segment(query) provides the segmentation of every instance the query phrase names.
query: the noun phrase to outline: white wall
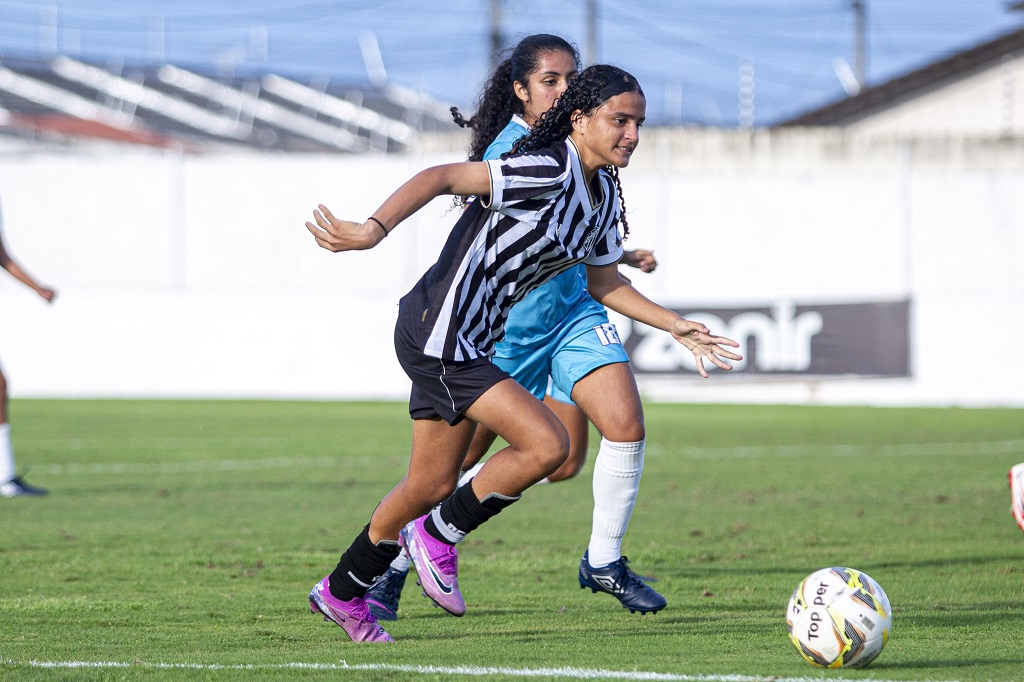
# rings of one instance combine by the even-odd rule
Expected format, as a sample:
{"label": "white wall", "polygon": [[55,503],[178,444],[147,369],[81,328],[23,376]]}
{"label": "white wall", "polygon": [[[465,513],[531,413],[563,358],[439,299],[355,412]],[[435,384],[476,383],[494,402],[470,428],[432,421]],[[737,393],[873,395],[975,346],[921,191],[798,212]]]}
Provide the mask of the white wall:
{"label": "white wall", "polygon": [[[97,396],[405,398],[409,385],[395,359],[391,338],[398,300],[434,259],[454,218],[448,201],[438,199],[372,252],[331,254],[316,247],[302,224],[321,201],[345,218],[363,219],[400,183],[421,167],[462,157],[461,139],[447,150],[400,157],[270,156],[253,155],[183,156],[158,152],[0,155],[0,190],[7,247],[37,278],[61,291],[52,308],[5,274],[0,280],[0,356],[14,396]],[[912,300],[912,377],[896,379],[796,377],[765,380],[714,375],[710,381],[642,376],[641,388],[649,399],[887,404],[1024,405],[1024,358],[1014,347],[1024,330],[1024,144],[1018,141],[900,140],[865,142],[823,131],[741,133],[679,130],[645,132],[644,145],[622,177],[633,235],[629,247],[654,247],[662,265],[657,273],[632,278],[652,299],[677,307]]]}
{"label": "white wall", "polygon": [[891,106],[849,126],[849,131],[864,135],[894,134],[911,135],[985,136],[1018,135],[1024,134],[1024,57],[1006,55],[1000,63],[954,82],[941,83],[932,91]]}

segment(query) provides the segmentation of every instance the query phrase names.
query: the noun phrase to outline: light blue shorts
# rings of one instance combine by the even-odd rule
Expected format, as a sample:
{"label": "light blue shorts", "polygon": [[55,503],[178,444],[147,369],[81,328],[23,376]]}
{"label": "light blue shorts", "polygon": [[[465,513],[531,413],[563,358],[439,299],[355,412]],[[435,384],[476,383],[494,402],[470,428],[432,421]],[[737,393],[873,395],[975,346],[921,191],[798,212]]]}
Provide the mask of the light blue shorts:
{"label": "light blue shorts", "polygon": [[570,396],[575,383],[594,370],[609,364],[629,361],[614,325],[610,323],[604,308],[595,303],[590,306],[583,306],[569,322],[561,324],[548,335],[526,345],[499,343],[491,360],[539,399],[543,399],[548,390],[550,376],[552,396],[563,402],[572,403]]}

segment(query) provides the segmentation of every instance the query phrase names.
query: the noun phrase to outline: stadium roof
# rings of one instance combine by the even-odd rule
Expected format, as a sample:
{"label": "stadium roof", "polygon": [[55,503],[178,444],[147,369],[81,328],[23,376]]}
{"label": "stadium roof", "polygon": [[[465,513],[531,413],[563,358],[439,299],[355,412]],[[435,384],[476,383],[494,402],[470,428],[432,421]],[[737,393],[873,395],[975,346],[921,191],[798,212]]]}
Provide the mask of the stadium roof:
{"label": "stadium roof", "polygon": [[0,61],[0,133],[29,139],[70,143],[94,140],[173,148],[199,152],[225,148],[329,153],[396,152],[409,148],[420,132],[453,129],[446,106],[417,92],[394,86],[349,85],[330,82],[306,82],[271,73],[242,76],[213,74],[169,64],[136,67],[119,64],[101,66],[62,56],[47,60],[7,59]]}
{"label": "stadium roof", "polygon": [[797,126],[840,126],[852,123],[894,106],[968,77],[1000,63],[1008,55],[1018,57],[1024,55],[1024,29],[1020,29],[905,74],[876,86],[864,89],[857,94],[779,123],[778,127]]}

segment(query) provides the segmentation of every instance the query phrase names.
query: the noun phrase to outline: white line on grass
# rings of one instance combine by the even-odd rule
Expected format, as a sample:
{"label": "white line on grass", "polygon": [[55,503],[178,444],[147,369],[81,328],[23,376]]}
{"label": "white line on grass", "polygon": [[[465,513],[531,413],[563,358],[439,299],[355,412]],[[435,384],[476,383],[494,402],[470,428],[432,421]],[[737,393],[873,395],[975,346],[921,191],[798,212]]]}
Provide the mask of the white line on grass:
{"label": "white line on grass", "polygon": [[352,464],[352,459],[336,457],[277,457],[260,459],[216,459],[178,462],[155,462],[145,463],[135,462],[83,464],[77,463],[38,465],[32,467],[32,472],[51,475],[116,474],[144,475],[213,472],[268,470],[292,468],[296,469],[311,468],[334,468]]}
{"label": "white line on grass", "polygon": [[[436,666],[381,664],[313,663],[249,664],[223,664],[96,661],[18,661],[0,658],[0,665],[55,669],[122,669],[133,668],[212,671],[221,670],[262,671],[287,670],[320,670],[366,672],[393,672],[428,675],[538,677],[580,680],[594,680],[603,679],[684,682],[821,682],[822,676],[794,677],[766,677],[743,675],[695,675],[638,671],[622,671],[568,667],[554,668],[524,668],[461,666]],[[830,677],[830,682],[843,682],[850,678]],[[883,679],[871,678],[871,682],[893,682]]]}
{"label": "white line on grass", "polygon": [[[672,455],[698,459],[742,459],[758,457],[793,457],[816,456],[842,457],[877,456],[893,457],[906,456],[960,456],[1019,453],[1024,453],[1024,439],[987,442],[882,444],[876,445],[793,445],[703,448],[697,447],[683,447]],[[146,475],[287,469],[336,468],[380,459],[333,457],[313,457],[299,456],[256,459],[213,459],[176,462],[70,463],[32,466],[32,473],[51,475]],[[667,453],[667,448],[657,445],[648,445],[648,453],[656,456]]]}

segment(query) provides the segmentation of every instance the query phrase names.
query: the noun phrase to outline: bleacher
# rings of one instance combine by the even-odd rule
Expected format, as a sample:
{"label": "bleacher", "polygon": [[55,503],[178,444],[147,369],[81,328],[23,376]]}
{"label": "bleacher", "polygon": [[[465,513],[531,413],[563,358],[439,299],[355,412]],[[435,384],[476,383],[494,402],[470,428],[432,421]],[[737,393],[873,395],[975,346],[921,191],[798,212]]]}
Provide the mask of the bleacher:
{"label": "bleacher", "polygon": [[395,85],[376,86],[297,78],[269,72],[244,76],[218,74],[171,64],[141,66],[88,63],[62,55],[51,59],[0,59],[0,136],[67,145],[97,142],[150,145],[199,152],[236,149],[277,152],[394,153],[409,149],[420,133],[452,129],[447,106],[427,96]]}

